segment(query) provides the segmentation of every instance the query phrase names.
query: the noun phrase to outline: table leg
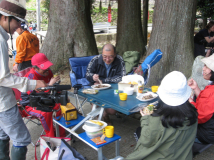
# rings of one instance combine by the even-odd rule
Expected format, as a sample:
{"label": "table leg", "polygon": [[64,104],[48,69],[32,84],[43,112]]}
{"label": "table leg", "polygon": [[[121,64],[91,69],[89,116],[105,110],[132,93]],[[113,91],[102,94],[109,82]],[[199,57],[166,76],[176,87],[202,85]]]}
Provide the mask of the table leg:
{"label": "table leg", "polygon": [[119,157],[120,149],[119,143],[120,139],[116,141],[115,144],[116,145],[115,148],[116,158],[118,155]]}
{"label": "table leg", "polygon": [[103,114],[104,108],[101,108],[99,115],[98,120],[101,120]]}
{"label": "table leg", "polygon": [[[81,110],[81,111],[83,115],[84,116],[85,116],[82,108],[82,105],[81,105],[77,94],[74,94],[76,101],[76,106],[80,112],[80,108]],[[85,102],[87,99],[84,100],[84,101]]]}
{"label": "table leg", "polygon": [[93,104],[92,109],[92,111],[96,110],[97,106],[96,104]]}
{"label": "table leg", "polygon": [[55,124],[56,130],[56,137],[60,137],[59,130],[59,126],[56,122]]}
{"label": "table leg", "polygon": [[98,149],[98,160],[103,160],[102,147],[101,147],[99,148]]}

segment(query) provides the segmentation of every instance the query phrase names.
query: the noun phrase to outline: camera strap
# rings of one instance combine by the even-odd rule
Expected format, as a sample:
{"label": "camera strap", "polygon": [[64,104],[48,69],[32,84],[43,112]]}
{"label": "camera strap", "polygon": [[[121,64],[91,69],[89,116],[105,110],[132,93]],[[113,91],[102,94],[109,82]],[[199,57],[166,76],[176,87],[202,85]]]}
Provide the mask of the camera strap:
{"label": "camera strap", "polygon": [[57,119],[56,115],[57,111],[53,111],[53,114],[52,115],[55,120],[59,121],[63,116],[63,114],[61,114]]}

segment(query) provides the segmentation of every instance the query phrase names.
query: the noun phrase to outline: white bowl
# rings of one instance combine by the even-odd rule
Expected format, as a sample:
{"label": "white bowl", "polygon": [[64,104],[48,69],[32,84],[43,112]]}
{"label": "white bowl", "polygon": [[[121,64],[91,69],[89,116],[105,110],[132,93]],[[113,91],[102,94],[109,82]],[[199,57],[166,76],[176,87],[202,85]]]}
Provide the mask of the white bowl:
{"label": "white bowl", "polygon": [[90,132],[86,131],[86,135],[91,139],[92,139],[99,136],[101,137],[103,134],[103,130],[101,130],[94,132]]}
{"label": "white bowl", "polygon": [[130,87],[129,88],[125,88],[124,91],[124,93],[127,93],[127,95],[133,95],[134,89],[135,88]]}
{"label": "white bowl", "polygon": [[[99,128],[88,127],[88,126],[84,124],[82,127],[85,131],[90,132],[96,132],[101,130],[107,126],[107,123],[103,121],[99,121],[103,123],[103,124],[104,125]],[[97,121],[99,120],[95,120],[93,121]]]}

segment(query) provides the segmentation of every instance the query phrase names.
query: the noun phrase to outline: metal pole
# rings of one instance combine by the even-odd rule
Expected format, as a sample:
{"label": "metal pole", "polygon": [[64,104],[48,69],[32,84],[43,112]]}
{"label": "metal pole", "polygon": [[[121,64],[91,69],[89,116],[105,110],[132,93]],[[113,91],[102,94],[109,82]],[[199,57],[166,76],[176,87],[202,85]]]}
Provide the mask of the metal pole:
{"label": "metal pole", "polygon": [[40,0],[37,0],[36,3],[37,19],[37,30],[40,31],[40,27],[41,29],[40,24]]}

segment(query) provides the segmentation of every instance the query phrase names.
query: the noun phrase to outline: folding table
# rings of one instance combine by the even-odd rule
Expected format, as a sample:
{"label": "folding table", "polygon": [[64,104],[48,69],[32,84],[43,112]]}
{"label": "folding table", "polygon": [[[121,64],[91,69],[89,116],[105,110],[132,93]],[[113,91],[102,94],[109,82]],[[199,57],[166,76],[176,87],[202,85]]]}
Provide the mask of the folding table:
{"label": "folding table", "polygon": [[[91,147],[98,151],[98,160],[102,160],[103,157],[102,152],[102,146],[107,145],[107,144],[115,141],[116,143],[116,156],[119,156],[119,141],[121,137],[115,134],[115,136],[114,137],[109,139],[108,143],[101,145],[98,146],[94,144],[93,143],[87,136],[85,133],[77,134],[75,131],[84,124],[84,122],[90,119],[92,119],[98,115],[99,115],[99,120],[101,120],[104,109],[105,108],[111,108],[116,110],[127,115],[129,115],[133,113],[129,111],[134,108],[137,104],[142,103],[148,104],[155,101],[155,100],[147,102],[143,102],[136,99],[136,93],[128,97],[126,101],[121,101],[118,94],[114,94],[114,90],[118,88],[117,84],[111,84],[111,88],[103,90],[99,90],[98,94],[92,95],[94,94],[86,94],[82,93],[82,90],[78,90],[78,96],[81,96],[87,99],[87,101],[93,104],[92,111],[88,113],[86,117],[81,117],[83,116],[78,115],[78,120],[73,121],[71,125],[66,125],[65,122],[64,118],[63,118],[59,121],[54,120],[55,123],[61,126],[67,130],[69,132],[87,144]],[[75,126],[71,129],[68,128],[71,127]]]}

